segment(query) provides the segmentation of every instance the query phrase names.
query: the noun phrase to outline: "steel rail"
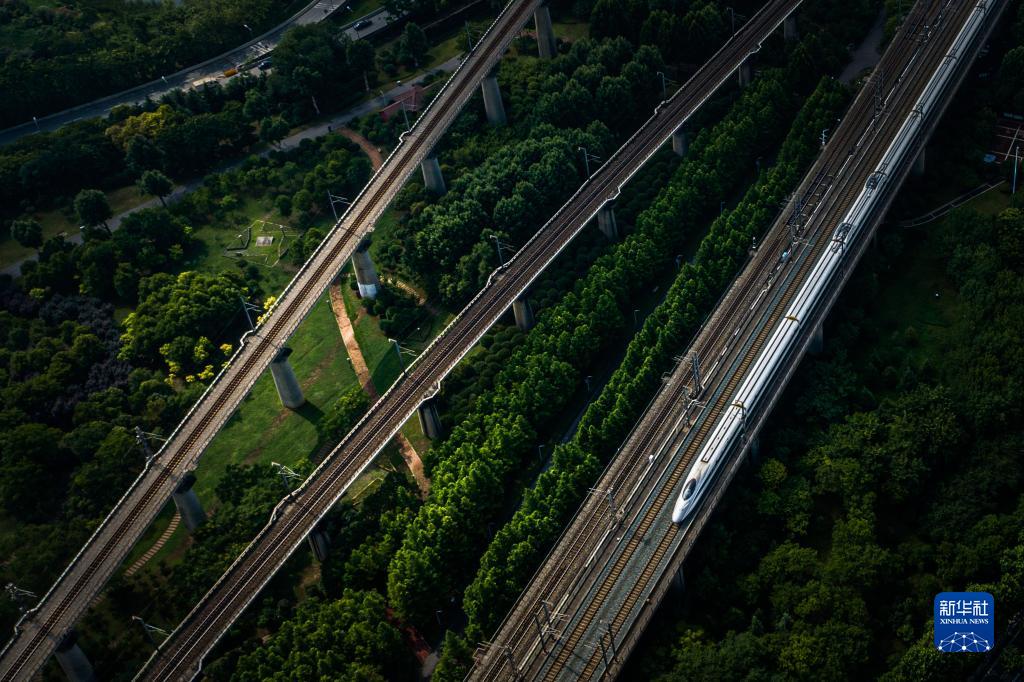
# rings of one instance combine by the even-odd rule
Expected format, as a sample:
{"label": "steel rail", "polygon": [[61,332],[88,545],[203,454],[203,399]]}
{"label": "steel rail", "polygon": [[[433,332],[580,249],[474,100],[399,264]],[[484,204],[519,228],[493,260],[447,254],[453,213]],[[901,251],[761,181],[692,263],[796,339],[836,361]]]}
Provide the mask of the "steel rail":
{"label": "steel rail", "polygon": [[[498,647],[504,649],[505,656],[500,656],[497,654],[491,653],[489,657],[492,662],[497,661],[494,665],[490,671],[494,675],[491,677],[484,677],[490,679],[496,679],[498,674],[500,674],[501,669],[509,657],[508,653],[507,644],[502,647]],[[524,595],[528,594],[538,579],[537,575],[541,575],[542,571],[546,569],[546,567],[550,565],[551,561],[551,554],[549,554],[549,558],[535,576],[533,584],[524,591]],[[800,187],[802,187],[801,192],[811,183],[812,178],[820,176],[820,172],[815,176],[809,173],[807,177]],[[507,619],[505,624],[503,624],[503,628],[499,629],[499,633],[498,642],[500,643],[509,640],[503,639],[501,634],[503,629],[507,629],[508,619]],[[523,609],[523,603],[525,600],[521,598],[516,608],[522,611]],[[845,143],[841,143],[838,145],[834,145],[833,148],[841,150],[845,148]],[[540,591],[540,597],[538,597],[536,601],[532,602],[535,604],[541,599],[545,596],[543,591]],[[517,631],[521,632],[527,628],[529,624],[520,626]],[[579,553],[575,545],[572,545],[572,553],[574,554]],[[678,371],[672,378],[671,382],[679,377]],[[574,525],[579,525],[579,516],[574,522]],[[751,282],[756,280],[756,278],[748,278],[747,282]],[[608,479],[607,475],[601,479],[603,481]],[[564,534],[562,539],[559,544],[563,543],[565,537]],[[634,457],[634,461],[639,460],[639,457]],[[597,515],[592,515],[591,518],[597,518]],[[908,20],[908,25],[912,25],[912,22]],[[521,621],[525,621],[528,619],[520,618]],[[890,54],[893,52],[891,50],[886,54]],[[583,507],[587,507],[587,503],[586,502]],[[513,610],[513,614],[515,614],[517,610]],[[485,656],[485,662],[489,656]],[[920,21],[916,23],[918,26],[921,22]],[[700,348],[699,342],[696,347]],[[663,394],[669,392],[667,389]],[[637,452],[640,452],[644,449],[642,448]],[[574,575],[574,572],[567,572]],[[510,674],[515,674],[511,672],[513,671],[509,671]],[[655,402],[659,399],[656,397]],[[764,261],[765,264],[769,261]],[[761,297],[759,293],[758,298]],[[685,370],[682,370],[684,373],[685,375]],[[644,475],[647,474],[645,470]],[[860,101],[863,101],[862,97]],[[624,449],[628,449],[628,446]],[[771,251],[769,249],[769,254]],[[616,490],[618,487],[616,485]],[[588,499],[588,504],[590,502]],[[543,648],[543,643],[541,645]],[[594,655],[596,656],[596,652]],[[848,118],[849,121],[849,115]]]}
{"label": "steel rail", "polygon": [[543,228],[535,234],[505,266],[494,272],[487,285],[405,372],[399,381],[382,397],[304,484],[277,507],[271,521],[148,663],[142,674],[147,679],[179,679],[196,673],[203,656],[294,549],[400,427],[437,384],[596,213],[695,110],[720,86],[749,54],[758,50],[763,37],[779,26],[800,0],[775,0],[759,14],[762,24],[751,21],[669,101],[579,189]]}
{"label": "steel rail", "polygon": [[[497,643],[513,642],[513,652],[531,629],[533,614],[538,612],[540,603],[556,592],[570,592],[583,578],[574,559],[581,552],[577,547],[601,528],[606,536],[609,529],[603,527],[605,502],[587,497],[563,535],[556,541],[512,610],[498,630]],[[652,439],[662,438],[655,459],[663,451],[677,446],[679,421],[686,419],[692,427],[695,404],[692,400],[676,419],[681,398],[695,393],[691,378],[686,368],[673,372],[666,387],[656,394],[641,419],[608,464],[599,480],[612,482],[599,488],[617,493],[647,475],[648,471],[635,468],[647,457]],[[752,269],[743,269],[733,286],[728,288],[707,318],[711,321],[702,326],[692,347],[705,369],[704,380],[710,375],[707,360],[713,345],[715,351],[726,326],[734,323],[731,312],[735,306],[743,304],[754,287],[763,283],[766,288],[776,261],[769,259],[756,259]],[[822,170],[846,152],[848,145],[838,130],[836,135],[805,177],[794,196],[807,197],[821,180]],[[473,671],[484,679],[500,679],[508,662],[508,655],[491,654],[479,662]],[[770,243],[762,244],[758,251],[779,252],[790,237],[787,230],[773,230],[769,234]],[[868,100],[858,97],[847,116],[859,116],[872,105]],[[669,436],[665,438],[665,425],[670,423]],[[881,65],[892,60],[888,52]],[[618,499],[616,506],[622,508],[624,500]],[[791,210],[788,205],[783,216]]]}
{"label": "steel rail", "polygon": [[[648,506],[637,532],[633,533],[624,551],[620,552],[607,577],[601,582],[595,598],[588,601],[581,624],[590,621],[616,584],[616,580],[631,557],[634,549],[669,499],[675,494],[676,485],[712,424],[716,423],[718,414],[724,407],[754,359],[760,356],[760,350],[784,310],[783,305],[776,305],[767,323],[762,324],[750,349],[742,354],[739,366],[731,375],[713,409],[712,418],[705,421],[697,437],[692,440],[682,463],[659,489],[656,500]],[[660,565],[671,541],[677,535],[677,527],[669,526],[638,580],[629,579],[630,588],[625,600],[629,607],[616,609],[610,619],[612,632],[619,630],[630,615],[640,595]],[[857,170],[847,175],[846,189],[841,193],[836,204],[841,210],[860,194],[867,175],[877,166],[887,148],[872,145],[857,163]],[[784,306],[795,293],[797,284],[804,281],[828,242],[822,238],[815,242],[808,257],[804,258],[798,276],[789,280],[781,300]],[[584,669],[573,671],[588,680],[598,666],[600,657],[596,651],[587,659]],[[908,92],[916,92],[916,86],[924,87],[924,82],[933,70],[918,71],[912,83],[914,87],[902,88]],[[902,126],[905,116],[889,114],[883,132],[887,134],[896,126]],[[557,662],[566,662],[574,647],[567,645],[561,649]],[[553,665],[547,672],[545,679],[555,679],[560,672]],[[581,636],[586,629],[577,626],[570,637]],[[903,111],[907,112],[914,100],[903,100]],[[933,48],[932,57],[941,57],[941,53]],[[886,139],[886,135],[882,134],[875,139]],[[823,224],[827,228],[831,223],[826,220]],[[834,212],[829,218],[838,217]]]}
{"label": "steel rail", "polygon": [[0,653],[0,681],[22,679],[39,669],[162,508],[180,478],[194,467],[200,455],[272,359],[278,346],[286,342],[383,211],[404,180],[427,155],[473,93],[476,84],[491,70],[540,1],[536,0],[514,0],[508,4],[389,157],[281,295],[260,329],[270,329],[257,338],[247,333],[243,343],[160,449],[152,465],[147,466],[35,608],[26,613],[15,628],[15,635]]}

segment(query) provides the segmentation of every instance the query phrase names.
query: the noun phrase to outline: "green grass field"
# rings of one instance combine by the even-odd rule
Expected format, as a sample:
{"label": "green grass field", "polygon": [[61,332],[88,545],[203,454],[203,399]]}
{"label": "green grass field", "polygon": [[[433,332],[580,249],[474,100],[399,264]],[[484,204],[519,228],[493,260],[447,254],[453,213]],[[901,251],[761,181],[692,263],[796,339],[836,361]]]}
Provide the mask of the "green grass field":
{"label": "green grass field", "polygon": [[[270,371],[260,377],[239,408],[207,448],[199,462],[195,490],[208,512],[215,512],[218,505],[215,489],[229,465],[278,462],[294,468],[297,463],[316,454],[323,444],[317,433],[316,422],[330,403],[346,390],[358,384],[346,352],[326,293],[298,328],[288,344],[294,351],[290,359],[308,402],[295,412],[281,406]],[[162,559],[172,563],[188,541],[188,533],[181,526],[146,566],[146,571],[156,571]],[[124,568],[150,548],[170,522],[173,507],[169,506],[153,524],[125,562]]]}
{"label": "green grass field", "polygon": [[293,467],[303,459],[313,456],[322,444],[317,434],[316,423],[325,410],[341,393],[358,384],[346,352],[328,298],[324,295],[290,340],[289,345],[293,350],[291,362],[306,397],[306,404],[294,412],[281,406],[270,372],[264,372],[238,410],[207,448],[197,470],[196,492],[207,506],[216,506],[216,498],[213,489],[229,464],[248,464],[275,461]]}

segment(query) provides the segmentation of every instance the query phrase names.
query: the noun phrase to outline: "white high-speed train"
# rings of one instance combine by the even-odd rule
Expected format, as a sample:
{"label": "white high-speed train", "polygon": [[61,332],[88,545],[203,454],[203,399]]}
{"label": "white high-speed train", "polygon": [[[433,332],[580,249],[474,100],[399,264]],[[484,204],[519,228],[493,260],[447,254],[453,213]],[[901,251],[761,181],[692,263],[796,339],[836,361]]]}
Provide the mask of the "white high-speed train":
{"label": "white high-speed train", "polygon": [[810,317],[842,263],[845,253],[871,216],[890,178],[888,170],[897,167],[911,148],[927,118],[945,91],[950,80],[954,77],[959,60],[983,28],[989,8],[1001,0],[980,0],[957,36],[949,52],[930,79],[915,106],[843,220],[833,233],[831,247],[827,248],[794,298],[786,314],[774,332],[712,432],[686,477],[672,510],[672,522],[683,524],[698,507],[725,460],[736,436],[743,431],[745,413],[759,402],[776,373],[792,350],[802,322]]}

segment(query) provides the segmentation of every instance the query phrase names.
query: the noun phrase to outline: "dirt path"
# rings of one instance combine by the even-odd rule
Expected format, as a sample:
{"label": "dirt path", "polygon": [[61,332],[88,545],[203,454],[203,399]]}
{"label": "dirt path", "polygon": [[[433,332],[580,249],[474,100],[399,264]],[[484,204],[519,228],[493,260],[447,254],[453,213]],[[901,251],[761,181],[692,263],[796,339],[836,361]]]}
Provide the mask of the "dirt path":
{"label": "dirt path", "polygon": [[[374,402],[380,395],[373,382],[372,377],[355,337],[353,326],[346,310],[341,290],[339,284],[332,284],[329,289],[331,305],[339,327],[340,332],[360,384]],[[396,436],[400,452],[424,497],[429,493],[430,481],[425,476],[422,460],[412,445],[400,431]]]}
{"label": "dirt path", "polygon": [[370,159],[372,167],[374,171],[378,170],[383,164],[383,157],[379,149],[369,140],[355,131],[346,127],[337,129],[339,133],[358,145]]}
{"label": "dirt path", "polygon": [[125,578],[133,575],[143,568],[148,562],[166,543],[178,527],[181,518],[176,511],[166,529],[151,547],[130,566],[124,573]]}

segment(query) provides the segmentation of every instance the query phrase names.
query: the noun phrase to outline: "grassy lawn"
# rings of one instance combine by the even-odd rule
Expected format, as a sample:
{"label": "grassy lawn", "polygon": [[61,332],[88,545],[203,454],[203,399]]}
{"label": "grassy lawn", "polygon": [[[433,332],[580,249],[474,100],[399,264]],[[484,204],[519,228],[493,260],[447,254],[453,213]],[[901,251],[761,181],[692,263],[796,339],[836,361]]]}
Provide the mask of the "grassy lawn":
{"label": "grassy lawn", "polygon": [[348,284],[351,273],[346,273],[341,285],[341,289],[349,317],[353,324],[355,336],[375,386],[380,394],[384,393],[401,373],[403,367],[413,360],[406,354],[402,355],[401,364],[394,345],[380,329],[377,318],[366,313],[357,295]]}
{"label": "grassy lawn", "polygon": [[344,391],[358,384],[347,355],[328,299],[325,294],[290,340],[289,347],[293,348],[291,363],[303,389],[307,403],[294,412],[281,406],[271,375],[265,371],[237,411],[208,447],[198,466],[196,492],[208,507],[216,505],[214,488],[229,464],[255,463],[275,461],[293,467],[301,460],[315,454],[321,444],[316,428],[317,421],[330,404]]}
{"label": "grassy lawn", "polygon": [[[467,41],[465,34],[456,34],[431,47],[425,62],[418,67],[407,68],[402,66],[392,75],[381,69],[377,72],[377,83],[368,97],[375,96],[375,92],[379,90],[387,91],[397,86],[399,81],[406,82],[419,75],[428,72],[454,57],[464,54],[467,48]],[[396,48],[398,40],[386,43],[384,47]]]}
{"label": "grassy lawn", "polygon": [[[344,391],[358,384],[344,346],[326,293],[298,328],[288,344],[294,351],[290,359],[307,401],[298,411],[292,411],[281,406],[270,372],[265,372],[258,380],[239,408],[206,449],[198,465],[195,490],[208,512],[214,511],[218,505],[215,489],[229,465],[278,462],[294,468],[299,462],[316,454],[322,445],[316,429],[316,422],[331,402]],[[190,537],[180,525],[165,545],[146,565],[144,572],[156,572],[162,560],[172,563],[181,555]],[[124,566],[146,551],[166,528],[174,505],[169,505],[135,548]]]}
{"label": "grassy lawn", "polygon": [[563,20],[553,22],[553,26],[554,32],[557,38],[567,42],[574,42],[583,38],[589,37],[589,23],[572,20],[570,17]]}
{"label": "grassy lawn", "polygon": [[[199,243],[192,258],[186,266],[190,269],[210,273],[216,273],[250,263],[257,264],[263,275],[263,287],[266,292],[278,293],[283,290],[294,274],[288,254],[284,254],[282,263],[275,265],[283,249],[288,247],[297,233],[286,230],[282,235],[279,225],[290,228],[290,221],[279,215],[276,210],[266,210],[263,201],[249,197],[240,202],[236,211],[236,220],[229,226],[206,225],[195,230],[194,234]],[[243,242],[246,229],[253,227],[250,244],[245,251],[232,250]],[[256,237],[262,234],[273,236],[274,240],[270,246],[262,247],[256,245]],[[257,220],[264,220],[268,223],[262,226],[252,224]]]}

